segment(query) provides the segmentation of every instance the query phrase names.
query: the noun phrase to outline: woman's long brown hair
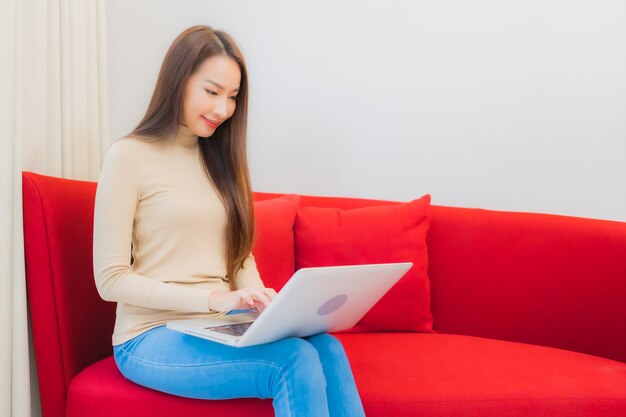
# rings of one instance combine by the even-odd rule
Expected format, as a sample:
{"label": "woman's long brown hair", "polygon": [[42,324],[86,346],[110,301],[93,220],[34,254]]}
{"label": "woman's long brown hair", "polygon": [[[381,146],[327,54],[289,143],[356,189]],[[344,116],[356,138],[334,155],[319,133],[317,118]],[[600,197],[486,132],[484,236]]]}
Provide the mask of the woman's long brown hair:
{"label": "woman's long brown hair", "polygon": [[200,140],[199,144],[202,154],[206,173],[219,195],[225,207],[228,219],[226,256],[227,276],[231,290],[235,290],[235,277],[252,248],[254,239],[254,214],[253,199],[247,159],[247,123],[248,81],[246,65],[241,52],[230,35],[222,31],[214,30],[209,26],[194,26],[182,32],[172,43],[164,58],[152,97],[145,115],[129,136],[159,140],[174,137],[183,121],[183,104],[185,87],[189,78],[205,60],[217,55],[231,57],[238,65],[241,72],[241,82],[234,114],[217,128],[209,140]]}

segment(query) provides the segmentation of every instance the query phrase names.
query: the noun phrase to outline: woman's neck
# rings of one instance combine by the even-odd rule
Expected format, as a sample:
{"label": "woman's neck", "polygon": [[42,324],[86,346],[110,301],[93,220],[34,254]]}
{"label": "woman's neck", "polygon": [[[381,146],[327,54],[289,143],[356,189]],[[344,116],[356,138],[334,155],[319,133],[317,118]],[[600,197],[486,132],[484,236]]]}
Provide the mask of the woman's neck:
{"label": "woman's neck", "polygon": [[194,148],[198,146],[198,136],[193,133],[188,127],[184,125],[180,125],[174,141],[174,144],[182,146],[188,148]]}

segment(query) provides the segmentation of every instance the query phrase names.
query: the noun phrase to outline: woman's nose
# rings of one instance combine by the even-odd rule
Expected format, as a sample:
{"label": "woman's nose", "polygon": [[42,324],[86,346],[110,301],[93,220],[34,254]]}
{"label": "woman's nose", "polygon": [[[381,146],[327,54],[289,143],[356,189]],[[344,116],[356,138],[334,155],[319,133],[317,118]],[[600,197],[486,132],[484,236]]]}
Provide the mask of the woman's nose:
{"label": "woman's nose", "polygon": [[219,118],[220,120],[225,118],[227,114],[227,102],[228,98],[218,98],[218,100],[216,100],[213,112],[216,118]]}

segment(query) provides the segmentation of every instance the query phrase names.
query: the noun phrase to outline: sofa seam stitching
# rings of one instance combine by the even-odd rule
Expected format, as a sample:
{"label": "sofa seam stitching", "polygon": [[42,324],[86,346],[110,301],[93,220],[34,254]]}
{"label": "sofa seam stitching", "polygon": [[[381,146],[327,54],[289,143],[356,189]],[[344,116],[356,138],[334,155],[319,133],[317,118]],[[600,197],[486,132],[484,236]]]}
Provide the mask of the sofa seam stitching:
{"label": "sofa seam stitching", "polygon": [[[491,399],[463,400],[403,400],[402,403],[436,403],[434,402],[443,403],[460,403],[483,402],[498,402],[521,401],[527,401],[550,400],[556,401],[571,400],[614,401],[625,401],[624,399],[616,398],[592,398],[570,397],[534,397],[532,398],[513,398]],[[389,401],[369,401],[368,404],[394,404],[397,402]]]}

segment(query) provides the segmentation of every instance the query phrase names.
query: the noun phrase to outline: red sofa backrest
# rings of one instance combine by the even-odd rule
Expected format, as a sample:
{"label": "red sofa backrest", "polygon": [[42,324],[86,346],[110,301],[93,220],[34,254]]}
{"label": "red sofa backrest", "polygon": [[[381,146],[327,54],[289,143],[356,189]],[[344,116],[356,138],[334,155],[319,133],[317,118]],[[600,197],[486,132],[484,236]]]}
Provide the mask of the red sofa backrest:
{"label": "red sofa backrest", "polygon": [[[427,242],[435,329],[440,332],[466,334],[559,347],[626,361],[626,223],[542,214],[517,213],[439,206],[432,206],[432,220]],[[25,172],[23,176],[24,236],[28,297],[44,417],[64,417],[66,392],[73,377],[88,365],[112,354],[111,337],[115,315],[115,303],[104,302],[96,292],[92,267],[92,233],[96,183],[62,179]],[[301,205],[350,208],[399,203],[395,202],[351,198],[302,196]],[[283,194],[255,193],[255,200],[262,200]]]}
{"label": "red sofa backrest", "polygon": [[435,329],[449,333],[459,333],[561,348],[590,354],[626,362],[626,223],[558,215],[434,207],[431,228],[427,241],[431,273]]}
{"label": "red sofa backrest", "polygon": [[[536,344],[582,352],[626,362],[626,223],[621,222],[547,214],[496,211],[480,209],[449,207],[432,205],[431,210],[431,225],[427,239],[431,288],[431,308],[434,318],[434,328],[437,332],[463,334]],[[337,207],[347,209],[374,205],[395,204],[399,202],[338,197],[302,196],[300,206]],[[273,198],[282,194],[257,193],[257,199]]]}

